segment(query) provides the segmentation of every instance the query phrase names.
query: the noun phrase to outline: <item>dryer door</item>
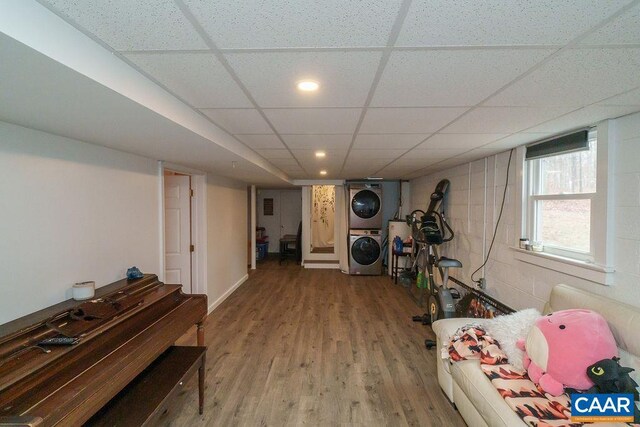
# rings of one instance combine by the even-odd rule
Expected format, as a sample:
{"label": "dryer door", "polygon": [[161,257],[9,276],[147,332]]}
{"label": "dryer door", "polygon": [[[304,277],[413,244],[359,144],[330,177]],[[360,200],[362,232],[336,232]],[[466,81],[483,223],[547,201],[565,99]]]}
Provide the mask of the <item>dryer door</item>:
{"label": "dryer door", "polygon": [[376,262],[380,256],[380,244],[371,237],[363,236],[354,241],[351,247],[351,254],[354,261],[361,265],[365,266],[370,265]]}
{"label": "dryer door", "polygon": [[352,213],[363,219],[370,219],[377,215],[381,207],[381,201],[379,195],[372,191],[367,189],[359,191],[352,197],[351,204]]}

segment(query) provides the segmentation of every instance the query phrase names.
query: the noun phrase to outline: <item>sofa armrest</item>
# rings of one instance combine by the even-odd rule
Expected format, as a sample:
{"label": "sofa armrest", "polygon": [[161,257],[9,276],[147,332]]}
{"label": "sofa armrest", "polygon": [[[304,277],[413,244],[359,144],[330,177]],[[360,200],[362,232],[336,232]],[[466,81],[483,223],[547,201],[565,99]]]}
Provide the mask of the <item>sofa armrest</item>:
{"label": "sofa armrest", "polygon": [[442,344],[443,340],[448,340],[459,328],[468,324],[477,323],[483,319],[467,318],[453,318],[449,319],[442,319],[438,320],[432,324],[432,329],[437,336],[439,346]]}

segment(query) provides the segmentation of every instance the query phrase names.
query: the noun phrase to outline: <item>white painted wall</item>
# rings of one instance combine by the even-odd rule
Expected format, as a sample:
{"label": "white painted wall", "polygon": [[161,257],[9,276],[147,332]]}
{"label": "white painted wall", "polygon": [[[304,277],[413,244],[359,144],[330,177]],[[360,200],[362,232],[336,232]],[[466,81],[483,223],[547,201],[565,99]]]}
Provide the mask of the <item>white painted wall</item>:
{"label": "white painted wall", "polygon": [[144,272],[158,272],[160,253],[158,170],[156,161],[5,123],[0,121],[0,324],[70,298],[72,283],[90,280],[101,286],[123,278],[128,267],[136,265]]}
{"label": "white painted wall", "polygon": [[210,311],[216,307],[241,284],[248,278],[247,271],[247,220],[248,216],[247,207],[247,189],[246,184],[226,178],[211,175],[207,175],[207,238],[208,242],[207,251],[207,286]]}
{"label": "white painted wall", "polygon": [[[492,254],[485,271],[488,287],[488,293],[516,309],[528,307],[542,308],[554,284],[564,283],[640,307],[640,113],[610,121],[612,132],[609,136],[609,142],[614,144],[613,175],[614,204],[613,209],[613,249],[614,285],[606,286],[522,262],[514,258],[514,250],[509,249],[518,239],[520,219],[516,217],[516,174],[520,172],[513,161],[505,209]],[[456,233],[454,241],[443,245],[444,254],[460,259],[464,266],[461,272],[452,272],[453,276],[471,285],[470,273],[483,263],[484,250],[488,248],[502,199],[508,156],[507,152],[413,180],[411,184],[412,208],[426,209],[429,196],[439,179],[448,178],[451,182],[447,216]]]}
{"label": "white painted wall", "polygon": [[[159,273],[161,259],[160,178],[157,161],[6,123],[0,121],[0,324],[70,298],[72,283],[94,279],[99,287],[124,278],[128,267],[136,265],[145,273]],[[206,192],[207,208],[207,287],[210,309],[216,306],[247,278],[247,208],[246,183],[208,175]]]}

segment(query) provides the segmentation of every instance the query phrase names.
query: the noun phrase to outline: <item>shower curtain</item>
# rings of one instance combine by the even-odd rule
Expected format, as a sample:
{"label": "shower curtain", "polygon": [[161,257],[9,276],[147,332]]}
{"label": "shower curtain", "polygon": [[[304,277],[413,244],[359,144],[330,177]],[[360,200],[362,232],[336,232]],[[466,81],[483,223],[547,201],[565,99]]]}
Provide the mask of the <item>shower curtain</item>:
{"label": "shower curtain", "polygon": [[334,246],[334,232],[335,210],[335,187],[332,185],[313,185],[312,190],[312,248],[325,248]]}

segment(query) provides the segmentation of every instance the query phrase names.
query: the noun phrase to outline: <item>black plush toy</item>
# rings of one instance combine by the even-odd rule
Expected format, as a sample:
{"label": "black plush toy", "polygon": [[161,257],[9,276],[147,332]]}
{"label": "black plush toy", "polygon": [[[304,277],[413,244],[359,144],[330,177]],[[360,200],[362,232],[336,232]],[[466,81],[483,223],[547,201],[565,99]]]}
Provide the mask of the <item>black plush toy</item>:
{"label": "black plush toy", "polygon": [[[635,369],[620,366],[618,356],[611,359],[603,359],[588,367],[587,372],[588,377],[594,382],[594,386],[586,392],[591,393],[631,393],[634,397],[634,402],[639,400],[638,384],[628,375]],[[634,422],[640,422],[640,412],[634,404]]]}
{"label": "black plush toy", "polygon": [[620,366],[618,356],[611,359],[603,359],[588,367],[587,372],[588,377],[593,381],[594,386],[588,391],[594,393],[633,393],[635,400],[639,400],[639,395],[637,389],[638,385],[629,375],[634,369]]}

